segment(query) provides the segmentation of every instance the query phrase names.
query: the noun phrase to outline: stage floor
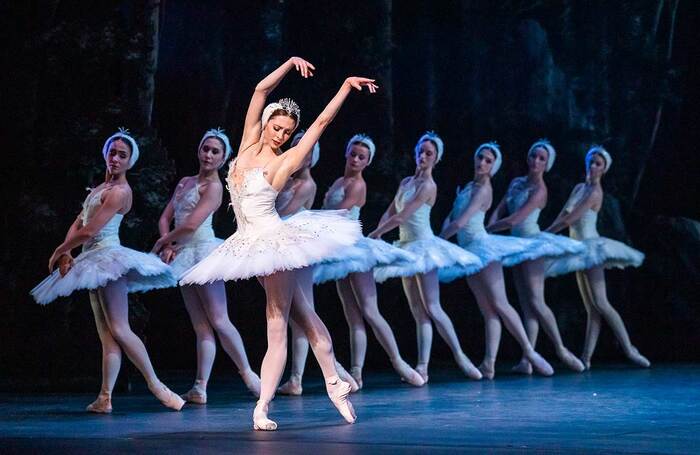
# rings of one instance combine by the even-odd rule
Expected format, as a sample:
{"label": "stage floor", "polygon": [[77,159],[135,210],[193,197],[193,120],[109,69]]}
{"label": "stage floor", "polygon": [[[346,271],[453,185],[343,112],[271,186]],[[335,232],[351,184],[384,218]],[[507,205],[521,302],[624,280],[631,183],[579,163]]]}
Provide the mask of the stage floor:
{"label": "stage floor", "polygon": [[[276,397],[270,414],[279,424],[278,432],[253,432],[251,418],[254,400],[235,379],[213,378],[207,406],[188,405],[179,413],[166,410],[143,388],[134,393],[115,395],[112,415],[91,415],[82,410],[95,396],[91,394],[0,395],[0,453],[27,451],[46,453],[155,453],[199,452],[312,454],[339,453],[458,453],[503,453],[527,451],[581,453],[698,453],[700,449],[700,364],[668,364],[642,370],[620,365],[595,366],[593,371],[578,375],[560,370],[553,378],[512,376],[501,373],[495,381],[474,382],[462,379],[455,370],[433,369],[429,385],[419,390],[399,383],[393,373],[368,373],[363,390],[352,397],[359,418],[355,425],[346,425],[331,405],[318,378],[309,378],[302,397]],[[190,384],[180,375],[167,382],[181,392]]]}

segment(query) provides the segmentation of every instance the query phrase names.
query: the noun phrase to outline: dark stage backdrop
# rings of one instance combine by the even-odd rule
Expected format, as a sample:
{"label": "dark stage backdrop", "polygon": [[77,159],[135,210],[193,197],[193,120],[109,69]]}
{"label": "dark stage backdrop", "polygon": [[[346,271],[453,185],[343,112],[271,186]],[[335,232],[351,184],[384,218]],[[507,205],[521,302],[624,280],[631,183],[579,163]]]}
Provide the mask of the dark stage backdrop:
{"label": "dark stage backdrop", "polygon": [[[683,0],[603,1],[484,1],[418,2],[367,1],[358,3],[297,1],[102,1],[51,0],[2,3],[2,98],[7,154],[3,180],[2,315],[0,319],[0,384],[4,388],[82,389],[99,375],[100,347],[84,291],[42,308],[32,302],[27,292],[45,276],[47,259],[80,209],[86,186],[96,185],[103,176],[102,143],[119,126],[128,126],[140,142],[142,157],[129,176],[136,200],[122,227],[122,243],[137,249],[149,250],[157,236],[157,218],[179,177],[197,173],[196,147],[205,128],[222,126],[236,144],[249,97],[256,82],[291,55],[301,55],[317,65],[316,77],[307,81],[291,73],[272,97],[294,97],[302,107],[302,127],[309,124],[348,74],[374,76],[382,88],[377,96],[352,95],[321,141],[321,161],[313,172],[319,187],[318,203],[329,184],[342,173],[344,144],[354,132],[368,132],[378,144],[378,157],[366,173],[370,194],[362,215],[366,233],[375,226],[401,178],[413,172],[412,146],[425,129],[435,129],[445,139],[446,154],[434,173],[440,191],[432,222],[437,230],[450,208],[456,187],[470,180],[472,151],[482,141],[496,139],[504,151],[504,166],[495,179],[495,196],[500,199],[510,179],[524,173],[526,148],[539,137],[548,137],[558,149],[557,164],[546,177],[550,199],[540,221],[549,224],[575,184],[584,178],[583,157],[591,143],[603,143],[615,158],[611,172],[604,178],[606,197],[599,224],[600,233],[632,244],[648,255],[641,269],[607,272],[609,297],[624,317],[636,345],[654,361],[697,360],[700,352],[700,216],[698,204],[698,17],[695,2]],[[194,336],[177,289],[132,296],[131,323],[145,340],[158,370],[194,370]],[[228,285],[229,309],[257,369],[265,347],[264,300],[260,287],[253,281]],[[483,322],[464,281],[442,286],[442,302],[457,327],[466,352],[476,361],[482,356]],[[558,317],[566,343],[579,353],[586,317],[572,276],[547,281],[547,298]],[[399,281],[380,286],[381,309],[395,328],[401,349],[409,360],[415,360],[415,330]],[[339,359],[348,364],[348,332],[333,284],[316,288],[316,308],[331,329]],[[595,360],[619,361],[623,356],[608,330],[604,331]],[[224,238],[235,230],[227,199],[215,217],[215,231]],[[387,367],[386,359],[378,344],[371,339],[367,367]],[[436,334],[433,351],[434,362],[451,364],[449,350]],[[513,340],[504,334],[501,361],[515,362],[519,352]],[[221,351],[216,364],[219,373],[235,371],[231,361]],[[551,344],[541,335],[541,351],[552,358]]]}

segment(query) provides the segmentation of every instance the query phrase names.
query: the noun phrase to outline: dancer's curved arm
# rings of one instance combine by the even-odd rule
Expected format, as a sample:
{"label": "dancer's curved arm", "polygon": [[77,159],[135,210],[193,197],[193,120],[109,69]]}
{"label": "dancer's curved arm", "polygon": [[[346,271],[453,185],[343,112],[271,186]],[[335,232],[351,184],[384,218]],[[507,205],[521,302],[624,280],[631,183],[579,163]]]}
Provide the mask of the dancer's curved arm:
{"label": "dancer's curved arm", "polygon": [[[583,184],[578,184],[572,192],[567,203],[554,221],[545,231],[552,233],[556,233],[568,227],[580,219],[587,210],[596,206],[602,201],[602,192],[598,191],[594,188],[585,188]],[[579,200],[571,206],[569,202],[575,198]],[[578,195],[580,191],[584,191],[582,195]]]}
{"label": "dancer's curved arm", "polygon": [[278,214],[282,217],[290,215],[297,212],[303,207],[310,208],[306,206],[309,201],[313,204],[316,192],[316,184],[309,180],[305,180],[298,185],[294,190],[294,195],[290,201],[285,206],[278,209]]}
{"label": "dancer's curved arm", "polygon": [[[510,215],[500,218],[498,211],[498,207],[489,220],[490,224],[485,228],[490,232],[497,232],[509,229],[519,224],[528,217],[533,210],[544,207],[547,199],[547,192],[546,187],[542,186],[529,195],[528,200],[520,208]],[[506,206],[505,195],[499,204],[499,208]]]}
{"label": "dancer's curved arm", "polygon": [[77,229],[71,228],[63,243],[57,247],[49,260],[49,271],[51,272],[58,258],[64,254],[69,253],[72,249],[81,245],[96,235],[106,224],[125,204],[129,196],[129,190],[118,187],[114,187],[105,192],[103,201],[99,208],[86,225],[82,225]]}
{"label": "dancer's curved arm", "polygon": [[[402,210],[396,212],[395,200],[391,205],[374,231],[367,236],[371,238],[378,239],[384,234],[403,224],[410,216],[424,204],[428,203],[433,200],[437,190],[437,188],[434,182],[425,182],[419,185],[414,195],[406,204]],[[392,210],[396,213],[387,216]]]}
{"label": "dancer's curved arm", "polygon": [[336,209],[350,209],[355,206],[359,206],[360,207],[364,205],[366,196],[366,186],[363,181],[355,180],[344,189],[344,198],[337,205],[327,208]]}
{"label": "dancer's curved arm", "polygon": [[245,117],[243,135],[239,149],[239,153],[247,149],[260,140],[261,130],[261,117],[266,104],[267,97],[279,84],[289,71],[294,68],[305,78],[313,76],[312,70],[316,69],[310,62],[298,57],[292,57],[259,82],[255,88]]}
{"label": "dancer's curved arm", "polygon": [[375,93],[378,87],[374,83],[374,79],[370,79],[362,77],[349,77],[342,84],[339,90],[304,134],[298,144],[288,150],[277,158],[283,161],[273,179],[272,187],[281,188],[288,178],[301,167],[308,154],[312,151],[313,147],[319,139],[322,134],[335,117],[347,97],[353,89],[360,91],[366,86],[370,93]]}
{"label": "dancer's curved arm", "polygon": [[[157,254],[166,246],[190,236],[212,213],[218,209],[222,202],[223,190],[222,185],[210,184],[204,185],[203,191],[198,202],[192,211],[179,226],[163,235],[159,238],[151,251]],[[167,211],[167,207],[163,214]]]}
{"label": "dancer's curved arm", "polygon": [[476,190],[472,195],[468,207],[460,214],[451,213],[444,221],[440,235],[441,238],[448,239],[457,233],[478,210],[487,210],[490,202],[490,188],[484,185],[475,185]]}

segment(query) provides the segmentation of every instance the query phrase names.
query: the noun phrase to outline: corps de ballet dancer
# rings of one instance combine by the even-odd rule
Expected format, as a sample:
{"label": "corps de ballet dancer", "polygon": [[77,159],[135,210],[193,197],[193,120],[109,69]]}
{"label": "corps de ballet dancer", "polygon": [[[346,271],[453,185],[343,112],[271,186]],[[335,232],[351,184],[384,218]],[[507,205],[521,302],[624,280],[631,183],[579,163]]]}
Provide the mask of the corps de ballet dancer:
{"label": "corps de ballet dancer", "polygon": [[[381,314],[378,307],[376,285],[373,275],[374,267],[399,263],[410,263],[414,259],[410,253],[381,241],[362,237],[357,243],[344,250],[342,257],[319,264],[314,269],[314,283],[318,284],[329,281],[336,281],[336,285],[350,333],[351,359],[351,376],[361,389],[363,385],[362,372],[366,353],[367,343],[366,330],[364,320],[368,322],[379,342],[389,356],[392,365],[404,381],[415,386],[422,386],[424,382],[421,376],[402,359],[391,327]],[[344,175],[335,181],[325,195],[323,208],[331,210],[348,209],[348,217],[358,221],[360,212],[366,201],[366,185],[362,172],[373,160],[377,148],[369,136],[358,134],[350,139],[345,150],[346,161]],[[293,369],[287,384],[289,391],[301,393],[301,375],[296,376]]]}
{"label": "corps de ballet dancer", "polygon": [[[153,252],[159,254],[163,261],[170,264],[174,275],[178,277],[205,257],[224,241],[216,238],[212,226],[212,215],[222,204],[223,188],[218,172],[232,154],[228,136],[221,129],[213,129],[206,132],[199,143],[197,155],[199,163],[199,171],[197,175],[182,178],[176,187],[175,191],[160,217],[158,225],[160,237],[153,248]],[[224,281],[218,280],[208,284],[180,286],[180,290],[196,336],[197,369],[195,382],[189,391],[182,395],[187,402],[204,405],[207,401],[207,386],[216,354],[216,338],[218,337],[224,350],[234,362],[247,388],[257,397],[260,393],[260,378],[251,369],[240,334],[229,318]]]}
{"label": "corps de ballet dancer", "polygon": [[[292,175],[278,195],[276,202],[276,209],[281,218],[285,219],[303,210],[311,209],[315,198],[317,187],[310,170],[317,164],[320,157],[320,146],[318,142],[313,145],[312,153],[306,157],[301,168]],[[308,353],[309,344],[302,328],[292,320],[290,321],[292,344],[292,358],[290,379],[278,388],[277,393],[288,395],[301,395],[302,391],[301,379],[303,374]],[[313,268],[308,267],[297,271],[293,300],[293,304],[305,304],[314,307]],[[358,391],[359,387],[351,375],[336,360],[336,367],[339,377],[350,384],[352,392]],[[305,131],[301,130],[293,137],[290,148],[296,146],[302,138]]]}
{"label": "corps de ballet dancer", "polygon": [[[145,378],[150,391],[167,407],[180,411],[185,402],[162,383],[156,375],[143,342],[130,328],[128,316],[128,293],[173,286],[177,282],[169,267],[156,256],[140,252],[121,246],[119,236],[119,228],[122,220],[132,207],[132,191],[126,177],[127,170],[134,166],[139,157],[138,145],[124,128],[105,141],[102,151],[106,166],[105,181],[90,191],[83,204],[82,210],[70,227],[63,243],[56,248],[49,261],[50,275],[30,292],[39,304],[47,304],[61,296],[67,296],[77,290],[85,289],[89,291],[89,297],[102,347],[102,385],[97,399],[87,407],[87,412],[112,413],[111,396],[121,366],[122,350]],[[82,244],[82,251],[75,259],[71,255],[71,251]],[[52,270],[58,261],[59,270]]]}
{"label": "corps de ballet dancer", "polygon": [[576,185],[563,209],[547,231],[553,233],[559,232],[568,226],[570,237],[580,241],[585,245],[584,253],[555,259],[548,264],[545,271],[546,276],[555,276],[575,272],[579,290],[587,312],[587,324],[583,352],[581,357],[586,369],[590,369],[591,359],[595,350],[603,319],[608,323],[628,359],[640,367],[650,367],[650,362],[632,344],[623,321],[619,314],[608,301],[604,269],[609,268],[639,267],[644,259],[644,254],[618,241],[600,236],[597,231],[597,216],[602,206],[604,194],[601,181],[610,168],[612,161],[610,154],[602,146],[593,146],[585,156],[586,182]]}
{"label": "corps de ballet dancer", "polygon": [[400,184],[394,199],[382,217],[377,227],[368,237],[377,239],[398,226],[400,239],[394,244],[413,254],[416,258],[412,263],[382,266],[375,269],[375,280],[382,282],[393,276],[401,276],[404,291],[416,324],[418,351],[418,360],[415,370],[428,382],[428,368],[433,337],[432,322],[436,325],[438,332],[448,345],[459,368],[469,378],[479,380],[483,376],[462,350],[452,322],[440,303],[438,270],[448,269],[456,276],[466,276],[479,270],[482,265],[478,257],[434,235],[430,223],[430,213],[437,196],[437,186],[432,176],[433,168],[443,157],[444,147],[442,139],[432,131],[420,137],[413,150],[416,166],[415,175],[404,178]]}
{"label": "corps de ballet dancer", "polygon": [[355,243],[361,234],[360,225],[337,212],[304,210],[282,221],[275,209],[275,199],[291,175],[298,170],[351,91],[366,88],[373,94],[377,87],[371,79],[351,76],[345,80],[337,93],[311,125],[297,145],[283,153],[277,153],[299,124],[300,112],[297,104],[287,98],[265,106],[266,98],[290,70],[295,69],[305,78],[313,75],[314,66],[299,57],[292,57],[256,85],[246,116],[242,139],[237,158],[230,165],[227,181],[238,230],[208,256],[183,275],[180,284],[202,284],[218,280],[234,280],[258,277],[266,292],[267,350],[261,367],[261,394],[253,413],[253,429],[275,431],[277,423],[268,418],[268,406],[274,395],[284,369],[287,353],[287,326],[290,315],[304,330],[323,372],[329,397],[346,421],[352,424],[357,418],[348,397],[351,389],[350,384],[339,379],[331,340],[327,329],[310,305],[291,304],[298,270],[308,267],[340,253],[343,248]]}
{"label": "corps de ballet dancer", "polygon": [[[538,220],[541,210],[546,206],[548,194],[543,176],[553,168],[557,152],[548,140],[539,140],[532,145],[527,154],[528,174],[512,180],[505,195],[491,215],[486,231],[495,232],[509,230],[512,236],[534,239],[542,242],[551,250],[551,254],[517,264],[513,266],[513,277],[522,313],[524,326],[531,344],[535,348],[540,324],[553,343],[559,359],[570,369],[577,372],[585,371],[583,363],[565,347],[554,315],[544,299],[545,265],[546,259],[582,252],[585,248],[582,243],[560,235],[555,235],[540,231]],[[532,365],[524,356],[513,371],[525,374],[532,374]]]}
{"label": "corps de ballet dancer", "polygon": [[[553,369],[545,359],[537,353],[529,341],[521,320],[518,314],[508,301],[505,289],[502,265],[512,265],[542,256],[542,246],[533,240],[487,234],[484,224],[485,214],[492,204],[492,194],[491,179],[497,172],[502,162],[502,155],[497,143],[489,142],[479,146],[474,155],[474,178],[462,189],[458,189],[452,210],[444,222],[440,236],[447,240],[456,234],[458,245],[477,256],[482,262],[482,269],[466,278],[469,287],[474,295],[485,322],[485,351],[484,358],[479,368],[485,378],[492,379],[495,375],[495,364],[501,337],[501,319],[522,348],[524,357],[532,364],[538,373],[549,376],[553,374]],[[447,282],[457,278],[449,270],[441,271],[440,280]]]}

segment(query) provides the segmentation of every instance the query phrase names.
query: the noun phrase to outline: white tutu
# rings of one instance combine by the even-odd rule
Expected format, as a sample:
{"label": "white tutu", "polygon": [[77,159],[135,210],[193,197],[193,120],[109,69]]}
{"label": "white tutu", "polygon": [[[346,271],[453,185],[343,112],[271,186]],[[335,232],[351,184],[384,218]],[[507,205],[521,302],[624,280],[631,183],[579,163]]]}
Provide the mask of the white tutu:
{"label": "white tutu", "polygon": [[375,268],[374,274],[376,282],[382,282],[389,278],[401,276],[410,276],[438,269],[438,274],[448,273],[456,278],[473,274],[482,268],[481,260],[473,254],[447,241],[436,236],[405,242],[398,241],[393,244],[402,248],[413,254],[416,259],[412,262]]}
{"label": "white tutu", "polygon": [[201,242],[187,243],[180,249],[176,253],[175,257],[169,265],[171,267],[173,275],[179,279],[186,271],[207,257],[210,253],[224,242],[224,240],[214,237],[207,241]]}
{"label": "white tutu", "polygon": [[314,269],[313,278],[315,284],[342,279],[351,273],[362,272],[367,272],[376,267],[391,265],[396,265],[400,268],[405,267],[417,260],[410,252],[395,247],[383,241],[362,237],[357,243],[343,250],[342,256],[337,259],[320,263]]}
{"label": "white tutu", "polygon": [[276,219],[267,224],[258,223],[255,229],[239,230],[226,240],[208,256],[183,274],[179,284],[204,284],[219,280],[237,280],[269,275],[277,271],[290,270],[306,267],[331,258],[339,257],[342,253],[343,248],[352,245],[361,235],[361,227],[359,222],[347,219],[342,211],[309,211],[300,212],[282,221],[275,213]]}
{"label": "white tutu", "polygon": [[586,249],[581,253],[554,259],[548,261],[545,271],[546,276],[556,276],[600,266],[607,268],[624,268],[629,266],[638,267],[641,265],[645,257],[643,253],[621,242],[603,237],[598,237],[581,240]]}
{"label": "white tutu", "polygon": [[153,254],[148,254],[118,245],[109,245],[86,250],[75,258],[73,266],[63,278],[57,269],[32,290],[31,294],[38,303],[47,304],[59,297],[68,295],[77,290],[86,289],[91,290],[105,286],[109,282],[126,276],[128,292],[141,292],[153,289],[169,287],[176,285],[176,280],[169,267]]}

